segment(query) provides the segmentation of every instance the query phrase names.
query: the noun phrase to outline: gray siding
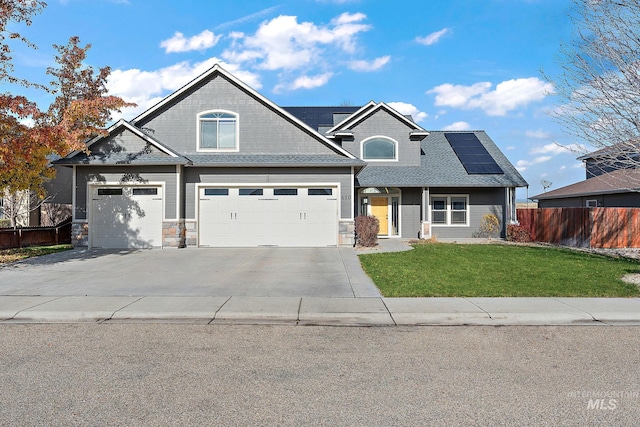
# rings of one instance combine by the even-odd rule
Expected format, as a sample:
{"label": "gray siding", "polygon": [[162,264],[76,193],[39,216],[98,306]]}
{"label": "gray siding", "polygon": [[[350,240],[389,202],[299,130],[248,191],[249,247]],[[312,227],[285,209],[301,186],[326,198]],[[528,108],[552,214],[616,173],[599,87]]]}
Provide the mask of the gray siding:
{"label": "gray siding", "polygon": [[403,188],[401,194],[401,212],[400,216],[401,234],[401,238],[418,238],[421,225],[421,215],[422,193],[422,189],[418,188]]}
{"label": "gray siding", "polygon": [[340,205],[341,219],[351,219],[351,193],[352,189],[350,168],[224,168],[185,168],[185,176],[186,219],[191,220],[197,218],[195,205],[196,189],[196,183],[226,184],[261,183],[267,184],[272,183],[294,183],[298,184],[311,183],[339,183],[341,188]]}
{"label": "gray siding", "polygon": [[156,154],[166,154],[155,147],[149,144],[144,140],[127,129],[123,129],[122,131],[111,135],[103,140],[91,146],[90,150],[92,154],[101,153],[105,154],[116,153],[132,153],[132,154],[145,152]]}
{"label": "gray siding", "polygon": [[353,141],[343,141],[342,146],[351,153],[361,158],[362,154],[360,151],[362,141],[367,138],[374,136],[385,136],[393,139],[398,142],[398,161],[394,162],[372,162],[372,164],[381,165],[416,166],[420,166],[420,141],[410,141],[409,134],[413,129],[393,115],[384,110],[378,110],[372,115],[351,127],[354,135]]}
{"label": "gray siding", "polygon": [[155,115],[136,124],[139,127],[148,129],[154,137],[173,149],[188,156],[197,152],[197,114],[205,111],[219,109],[231,111],[238,114],[239,128],[239,154],[332,154],[336,151],[325,145],[301,127],[293,123],[278,112],[241,89],[220,75],[215,75],[210,79],[205,81]]}
{"label": "gray siding", "polygon": [[149,166],[132,168],[124,166],[118,167],[111,166],[107,167],[95,167],[77,167],[76,195],[75,218],[79,220],[86,219],[87,207],[87,189],[89,183],[112,182],[126,184],[152,182],[165,182],[165,188],[164,199],[165,207],[164,219],[177,219],[176,193],[177,189],[176,182],[175,166],[165,166],[159,167]]}
{"label": "gray siding", "polygon": [[48,182],[44,185],[48,198],[46,203],[71,204],[72,200],[73,169],[71,167],[67,167],[55,165],[53,166],[56,171],[56,175],[54,179]]}
{"label": "gray siding", "polygon": [[455,227],[441,226],[432,226],[432,234],[437,238],[470,238],[474,237],[474,233],[478,231],[482,217],[487,214],[494,214],[500,222],[501,228],[501,237],[505,236],[506,227],[504,223],[505,211],[505,188],[430,188],[430,196],[437,195],[469,194],[469,200],[468,215],[469,213],[470,226],[459,226]]}
{"label": "gray siding", "polygon": [[636,192],[631,192],[629,193],[610,194],[576,197],[557,199],[539,200],[538,207],[543,208],[586,207],[587,200],[598,200],[598,207],[640,207],[640,193]]}

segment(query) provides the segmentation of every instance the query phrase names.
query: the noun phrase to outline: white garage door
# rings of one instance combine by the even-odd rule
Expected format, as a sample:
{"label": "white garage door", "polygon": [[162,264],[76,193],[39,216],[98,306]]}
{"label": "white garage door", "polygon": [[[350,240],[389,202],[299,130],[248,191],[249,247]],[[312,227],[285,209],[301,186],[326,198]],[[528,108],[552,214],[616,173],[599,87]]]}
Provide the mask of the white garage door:
{"label": "white garage door", "polygon": [[90,234],[91,246],[97,248],[146,248],[162,246],[162,231],[163,203],[161,187],[138,186],[126,186],[122,187],[97,187],[92,190]]}
{"label": "white garage door", "polygon": [[336,246],[338,236],[338,196],[337,187],[210,187],[199,189],[199,246],[224,247],[278,246],[302,247]]}

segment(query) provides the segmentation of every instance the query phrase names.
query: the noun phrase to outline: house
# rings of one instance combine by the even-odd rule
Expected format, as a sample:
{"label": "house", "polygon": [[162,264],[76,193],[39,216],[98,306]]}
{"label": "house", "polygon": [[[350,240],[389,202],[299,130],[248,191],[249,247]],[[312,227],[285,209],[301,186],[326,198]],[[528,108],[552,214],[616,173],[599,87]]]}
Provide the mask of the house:
{"label": "house", "polygon": [[566,207],[640,207],[640,171],[637,167],[639,159],[639,148],[637,143],[628,142],[601,149],[577,158],[585,163],[586,179],[582,181],[531,197],[530,199],[538,201],[538,207],[543,208]]}
{"label": "house", "polygon": [[366,213],[380,219],[380,238],[414,238],[435,235],[441,238],[471,238],[484,214],[494,214],[501,220],[503,236],[506,224],[515,219],[515,188],[528,185],[485,132],[429,132],[383,103],[371,102],[362,107],[297,107],[281,108],[217,65],[130,121],[120,120],[108,129],[108,134],[88,142],[89,153],[74,152],[54,163],[72,169],[73,234],[75,245],[101,248],[160,247],[336,246],[354,244],[354,217]]}

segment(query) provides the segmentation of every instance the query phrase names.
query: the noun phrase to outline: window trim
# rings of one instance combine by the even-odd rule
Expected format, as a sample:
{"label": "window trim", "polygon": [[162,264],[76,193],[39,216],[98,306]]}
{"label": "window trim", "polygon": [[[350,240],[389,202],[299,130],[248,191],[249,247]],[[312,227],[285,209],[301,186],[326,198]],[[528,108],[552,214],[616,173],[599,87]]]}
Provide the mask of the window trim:
{"label": "window trim", "polygon": [[[227,110],[219,109],[215,109],[213,110],[209,110],[203,111],[197,114],[196,121],[196,148],[197,152],[239,152],[239,114],[235,112]],[[235,148],[209,148],[201,146],[201,127],[202,117],[209,114],[216,114],[214,113],[228,114],[234,116],[235,120]]]}
{"label": "window trim", "polygon": [[[469,194],[430,194],[429,199],[429,219],[430,217],[432,227],[470,227],[470,213]],[[463,224],[455,224],[451,222],[452,212],[455,212],[452,208],[452,198],[465,198],[465,208],[464,212],[466,212],[465,218],[466,222]],[[446,206],[445,213],[446,223],[435,223],[433,220],[433,198],[446,198]],[[442,212],[442,210],[438,210],[438,212]],[[455,211],[461,211],[460,209]]]}
{"label": "window trim", "polygon": [[[398,143],[395,139],[382,135],[376,135],[363,139],[360,144],[360,149],[361,159],[370,162],[398,162]],[[382,159],[374,159],[376,158],[371,159],[367,158],[364,153],[364,148],[365,144],[373,140],[379,140],[377,139],[385,140],[392,143],[394,147],[394,158]]]}

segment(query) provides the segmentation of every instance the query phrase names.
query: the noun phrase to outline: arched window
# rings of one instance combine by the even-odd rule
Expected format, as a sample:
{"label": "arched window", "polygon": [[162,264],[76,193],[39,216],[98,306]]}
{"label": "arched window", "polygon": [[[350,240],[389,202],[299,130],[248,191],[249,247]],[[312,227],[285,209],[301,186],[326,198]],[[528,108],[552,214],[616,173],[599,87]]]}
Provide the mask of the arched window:
{"label": "arched window", "polygon": [[198,151],[237,151],[238,147],[238,118],[237,114],[227,111],[218,110],[220,111],[209,111],[198,114]]}
{"label": "arched window", "polygon": [[394,140],[384,137],[373,137],[363,141],[362,146],[362,158],[365,160],[397,160],[397,144]]}

